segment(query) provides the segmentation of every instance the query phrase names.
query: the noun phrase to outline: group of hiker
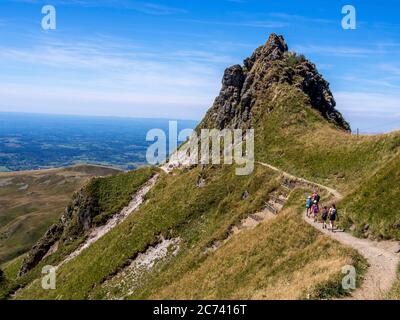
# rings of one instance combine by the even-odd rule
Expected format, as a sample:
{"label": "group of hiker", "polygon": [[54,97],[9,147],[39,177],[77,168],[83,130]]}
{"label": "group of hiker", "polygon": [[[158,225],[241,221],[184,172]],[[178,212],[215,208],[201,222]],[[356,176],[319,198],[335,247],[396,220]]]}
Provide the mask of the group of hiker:
{"label": "group of hiker", "polygon": [[321,219],[323,229],[327,229],[327,219],[330,223],[330,230],[333,232],[335,228],[335,221],[338,220],[338,216],[336,206],[335,204],[332,204],[330,208],[324,206],[320,210],[320,200],[321,198],[319,194],[315,191],[307,198],[306,203],[306,214],[308,218],[313,218],[314,222],[318,222],[319,218]]}

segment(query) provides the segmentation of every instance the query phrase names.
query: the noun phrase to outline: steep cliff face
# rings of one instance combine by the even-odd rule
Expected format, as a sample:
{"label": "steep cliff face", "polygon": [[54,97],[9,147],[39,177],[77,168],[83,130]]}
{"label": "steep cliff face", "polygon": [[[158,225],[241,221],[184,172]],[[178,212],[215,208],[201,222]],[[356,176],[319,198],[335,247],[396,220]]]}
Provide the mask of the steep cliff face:
{"label": "steep cliff face", "polygon": [[93,219],[97,214],[95,203],[95,201],[83,187],[80,191],[75,193],[71,202],[66,208],[64,213],[56,224],[50,227],[43,237],[32,247],[24,261],[20,270],[19,274],[22,275],[29,271],[36,266],[56,243],[61,240],[65,243],[71,242],[91,228]]}
{"label": "steep cliff face", "polygon": [[243,66],[235,65],[226,69],[222,80],[222,90],[200,125],[200,128],[215,127],[219,129],[228,128],[250,127],[252,120],[252,108],[257,104],[262,104],[264,99],[268,97],[266,93],[271,86],[278,83],[286,83],[294,86],[306,94],[312,107],[319,111],[327,120],[339,128],[348,131],[350,127],[341,114],[335,108],[336,104],[329,87],[328,83],[317,70],[315,65],[302,56],[288,51],[288,47],[282,36],[271,34],[266,44],[260,47],[248,58],[244,60]]}
{"label": "steep cliff face", "polygon": [[[134,171],[123,173],[108,177],[98,178],[94,178],[88,182],[85,186],[75,193],[70,203],[57,223],[53,225],[39,241],[34,245],[25,258],[19,273],[21,276],[31,270],[48,255],[59,248],[71,247],[78,245],[85,239],[94,227],[102,226],[106,224],[108,220],[121,211],[129,202],[142,185],[148,181],[157,171],[155,168],[146,167]],[[71,250],[67,248],[66,251]]]}

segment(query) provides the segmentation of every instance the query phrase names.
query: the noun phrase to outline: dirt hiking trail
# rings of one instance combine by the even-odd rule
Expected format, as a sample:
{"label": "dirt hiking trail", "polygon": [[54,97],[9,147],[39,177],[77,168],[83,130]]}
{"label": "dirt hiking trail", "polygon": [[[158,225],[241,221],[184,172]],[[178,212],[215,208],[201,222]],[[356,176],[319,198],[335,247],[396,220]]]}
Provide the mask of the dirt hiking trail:
{"label": "dirt hiking trail", "polygon": [[[356,238],[348,233],[338,230],[332,231],[328,229],[323,229],[321,223],[315,222],[304,215],[304,219],[312,226],[321,232],[343,244],[351,247],[357,250],[367,261],[369,266],[360,287],[353,291],[350,297],[345,299],[368,300],[383,299],[384,295],[392,286],[397,277],[397,270],[399,262],[399,255],[395,253],[399,248],[398,243],[394,241],[374,241],[367,239]],[[311,186],[328,191],[333,197],[333,202],[337,202],[343,198],[342,194],[338,191],[334,189],[293,175],[266,163],[258,162],[259,164],[277,172],[281,173],[284,177],[301,185]]]}

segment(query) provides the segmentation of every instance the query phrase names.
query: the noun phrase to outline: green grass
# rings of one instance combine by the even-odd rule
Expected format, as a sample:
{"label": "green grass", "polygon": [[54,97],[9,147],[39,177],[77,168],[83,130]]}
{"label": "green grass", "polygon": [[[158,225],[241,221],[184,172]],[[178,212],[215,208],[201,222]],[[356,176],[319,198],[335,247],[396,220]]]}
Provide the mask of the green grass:
{"label": "green grass", "polygon": [[[62,214],[71,197],[74,192],[85,184],[89,179],[95,175],[106,175],[117,172],[113,169],[88,166],[78,166],[70,168],[21,172],[0,173],[0,181],[9,181],[0,188],[0,264],[9,261],[26,252],[32,247],[51,225],[57,221]],[[21,187],[27,185],[28,189],[20,189]]]}
{"label": "green grass", "polygon": [[[152,167],[146,167],[137,170],[108,177],[92,179],[83,189],[87,195],[94,198],[98,209],[96,213],[102,216],[102,220],[116,213],[129,203],[133,194],[159,170]],[[13,281],[8,281],[8,291],[13,291],[17,288],[24,286],[40,275],[41,268],[45,265],[57,265],[67,255],[76,249],[84,240],[86,235],[82,232],[75,233],[76,229],[83,230],[77,227],[77,221],[76,217],[72,217],[71,224],[64,232],[57,252],[43,260],[39,265],[26,275],[16,279],[7,278]],[[7,294],[7,290],[3,290],[3,296]],[[22,263],[21,257],[15,260]],[[22,266],[19,263],[18,267]]]}
{"label": "green grass", "polygon": [[[262,224],[255,229],[243,232],[215,252],[210,254],[197,266],[190,270],[183,273],[168,274],[171,278],[171,283],[166,285],[165,272],[157,275],[159,286],[155,286],[144,295],[138,298],[164,299],[315,299],[336,297],[347,294],[341,287],[341,267],[350,264],[360,266],[361,259],[356,252],[344,247],[322,235],[289,210],[281,213],[276,219]],[[173,270],[180,265],[178,263],[170,265],[169,269]]]}
{"label": "green grass", "polygon": [[[256,160],[272,164],[295,175],[333,187],[345,195],[345,199],[339,204],[339,213],[342,217],[342,226],[348,228],[354,224],[356,236],[364,236],[368,235],[376,238],[393,239],[400,239],[400,214],[397,209],[400,205],[400,194],[398,186],[400,181],[399,153],[400,149],[400,132],[373,136],[362,136],[358,137],[336,129],[322,120],[318,112],[308,107],[303,93],[289,86],[279,85],[271,89],[271,94],[277,94],[276,99],[255,107],[256,118],[261,119],[254,124],[256,135]],[[365,235],[361,231],[367,223],[370,231]],[[266,113],[266,108],[272,111]]]}
{"label": "green grass", "polygon": [[[215,240],[225,238],[230,227],[235,224],[250,213],[259,211],[269,194],[280,188],[279,175],[259,165],[252,176],[235,177],[234,168],[213,166],[202,170],[197,168],[162,176],[156,186],[147,196],[148,202],[141,209],[86,250],[78,257],[60,268],[57,274],[57,290],[47,291],[41,289],[38,281],[19,292],[17,299],[68,299],[105,298],[106,292],[99,287],[103,281],[126,264],[128,260],[157,242],[159,235],[170,238],[179,236],[182,240],[182,247],[179,254],[162,268],[160,272],[149,276],[138,289],[132,298],[151,298],[164,289],[178,285],[177,280],[197,272],[203,265],[204,271],[201,276],[205,276],[215,267],[205,268],[214,257],[203,254],[204,248]],[[245,299],[251,291],[259,286],[259,292],[266,292],[288,272],[294,272],[293,268],[287,268],[277,273],[267,268],[269,259],[273,259],[279,256],[295,264],[301,263],[304,269],[298,270],[308,270],[307,265],[320,259],[330,261],[331,257],[335,263],[323,265],[320,280],[302,287],[302,294],[306,292],[314,292],[313,285],[326,283],[332,276],[336,277],[338,271],[330,266],[338,267],[342,263],[354,262],[355,253],[333,242],[327,240],[316,231],[300,222],[301,230],[296,227],[297,221],[302,219],[296,215],[288,214],[277,220],[276,225],[255,229],[243,239],[239,237],[231,244],[232,248],[229,254],[222,250],[220,254],[230,256],[228,264],[234,264],[234,261],[244,259],[243,251],[248,251],[246,244],[254,250],[254,272],[261,264],[270,271],[260,270],[258,279],[268,274],[271,278],[261,285],[256,281],[252,281],[247,290],[241,297]],[[302,261],[307,254],[316,251],[319,241],[326,242],[328,247],[322,246],[312,259]],[[200,174],[206,178],[206,187],[197,188],[196,182]],[[193,291],[200,295],[204,291],[195,290],[198,285],[198,279],[189,281]],[[221,282],[230,280],[230,273],[217,272]],[[240,272],[234,279],[239,287],[242,282]],[[226,297],[234,292],[236,288],[227,288]],[[250,196],[244,201],[242,197],[244,191],[248,191]],[[289,242],[281,241],[291,234]],[[166,291],[162,298],[167,298],[171,295]],[[209,297],[205,290],[202,298]],[[248,269],[247,278],[252,274]],[[222,294],[214,297],[222,298]],[[282,264],[276,270],[282,268]],[[301,294],[298,298],[304,298]]]}
{"label": "green grass", "polygon": [[[203,247],[217,237],[221,237],[228,227],[248,211],[251,206],[262,206],[262,193],[266,194],[272,190],[267,188],[263,191],[255,192],[261,183],[266,184],[270,181],[271,173],[260,173],[259,179],[242,178],[243,183],[237,183],[234,171],[226,169],[222,171],[215,168],[211,168],[204,174],[209,176],[210,188],[198,188],[196,185],[199,169],[173,176],[164,176],[147,198],[152,201],[85,251],[79,257],[60,269],[58,278],[59,288],[56,293],[46,292],[34,286],[27,290],[28,295],[33,294],[37,297],[55,297],[60,295],[64,298],[84,298],[89,292],[94,284],[98,283],[121,266],[131,257],[144,250],[150,245],[156,242],[158,235],[163,234],[167,237],[178,235],[186,239],[186,244],[190,246],[201,241]],[[236,209],[237,202],[241,202],[241,197],[245,187],[251,193],[254,189],[254,202],[245,201]],[[230,215],[233,209],[240,210],[234,215]],[[205,231],[208,235],[208,240],[204,236]],[[26,294],[22,290],[21,298]]]}
{"label": "green grass", "polygon": [[[209,166],[180,170],[170,175],[162,174],[155,187],[146,196],[147,200],[140,209],[73,260],[61,267],[57,274],[57,289],[53,291],[42,290],[38,279],[41,265],[58,262],[78,245],[82,238],[66,245],[17,282],[20,287],[29,284],[17,294],[17,299],[106,299],[108,292],[101,284],[128,264],[130,260],[158,242],[160,235],[166,238],[180,237],[182,241],[179,254],[143,277],[130,298],[135,299],[161,298],[266,299],[304,299],[308,298],[323,299],[345,295],[340,286],[341,267],[348,264],[356,266],[359,275],[365,271],[366,264],[359,254],[323,235],[305,223],[299,215],[304,206],[304,189],[294,193],[285,210],[276,219],[260,224],[257,228],[240,233],[215,252],[206,254],[204,249],[217,240],[225,239],[231,227],[250,214],[258,211],[271,193],[280,190],[280,174],[258,165],[250,176],[236,176],[234,167]],[[398,238],[399,213],[392,208],[399,208],[399,160],[400,133],[355,137],[326,122],[319,113],[311,108],[304,94],[293,86],[278,84],[268,89],[258,100],[252,111],[254,117],[256,160],[269,163],[291,173],[338,189],[346,197],[339,205],[339,214],[347,226],[354,224],[358,235],[361,227],[368,222],[371,235],[386,238]],[[94,181],[85,187],[85,192],[96,204],[95,223],[101,223],[120,210],[129,200],[131,195],[149,176],[140,171]],[[205,178],[206,184],[203,188],[196,187],[199,175]],[[250,197],[243,201],[242,195],[247,190]]]}
{"label": "green grass", "polygon": [[121,211],[127,204],[131,200],[132,196],[144,183],[148,181],[150,176],[154,175],[158,170],[150,166],[139,170],[119,174],[115,176],[92,180],[85,188],[85,190],[94,201],[97,208],[98,212],[93,221],[94,224],[102,224],[115,214]]}
{"label": "green grass", "polygon": [[[256,136],[256,150],[257,160],[270,163],[294,174],[322,183],[326,183],[345,191],[351,190],[363,180],[373,174],[377,168],[383,166],[398,153],[400,145],[400,133],[375,136],[363,136],[357,137],[343,131],[338,130],[324,121],[317,111],[308,106],[304,94],[292,87],[283,85],[278,85],[270,89],[270,96],[276,96],[275,100],[265,102],[255,106],[254,112],[258,121],[254,124]],[[264,111],[270,109],[269,113]]]}
{"label": "green grass", "polygon": [[8,294],[9,290],[17,283],[17,276],[22,263],[24,258],[24,255],[20,255],[20,256],[16,258],[1,265],[0,264],[0,269],[4,272],[3,276],[3,280],[0,284],[0,298],[1,298]]}
{"label": "green grass", "polygon": [[[381,239],[400,239],[400,211],[398,210],[400,203],[399,195],[400,175],[400,156],[397,156],[377,171],[369,178],[362,182],[354,192],[350,193],[340,205],[340,209],[344,218],[343,226],[348,228],[354,226],[354,231],[357,236],[365,236],[369,235]],[[370,227],[363,232],[366,225]]]}

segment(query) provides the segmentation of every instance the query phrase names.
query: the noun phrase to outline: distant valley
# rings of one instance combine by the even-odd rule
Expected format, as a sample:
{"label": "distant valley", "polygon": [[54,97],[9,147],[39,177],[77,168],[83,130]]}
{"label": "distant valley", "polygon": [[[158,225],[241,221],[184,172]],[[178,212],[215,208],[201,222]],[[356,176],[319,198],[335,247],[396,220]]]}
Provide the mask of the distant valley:
{"label": "distant valley", "polygon": [[51,224],[57,221],[63,212],[73,193],[88,181],[91,177],[98,176],[105,176],[118,173],[118,170],[105,167],[85,165],[81,165],[68,168],[6,173],[0,173],[0,264],[26,252],[44,233]]}
{"label": "distant valley", "polygon": [[[111,166],[124,170],[131,170],[146,164],[146,149],[152,142],[146,141],[146,134],[150,129],[158,128],[167,131],[168,127],[168,120],[162,119],[143,119],[108,117],[94,117],[47,115],[15,113],[0,113],[0,172],[42,169],[64,167],[77,164],[94,164]],[[194,128],[197,121],[179,120],[177,129]]]}

